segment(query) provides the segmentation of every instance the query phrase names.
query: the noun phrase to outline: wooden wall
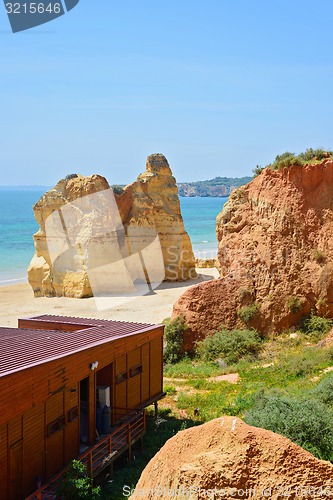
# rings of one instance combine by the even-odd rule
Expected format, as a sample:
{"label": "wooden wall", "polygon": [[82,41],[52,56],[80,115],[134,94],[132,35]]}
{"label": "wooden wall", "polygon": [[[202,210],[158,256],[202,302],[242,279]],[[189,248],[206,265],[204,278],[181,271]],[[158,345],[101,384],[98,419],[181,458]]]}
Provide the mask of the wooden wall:
{"label": "wooden wall", "polygon": [[[0,500],[20,500],[36,489],[38,475],[43,482],[55,473],[79,454],[79,417],[70,421],[69,412],[76,407],[80,408],[79,393],[80,380],[89,377],[88,391],[89,395],[89,444],[95,441],[96,382],[99,369],[103,375],[99,385],[108,385],[108,377],[110,381],[113,407],[134,408],[140,406],[161,395],[163,384],[162,376],[163,364],[163,328],[159,327],[154,330],[126,337],[47,363],[0,378]],[[61,418],[64,427],[48,436],[48,425]],[[99,362],[98,371],[90,371],[89,364],[95,361]],[[122,381],[116,380],[121,373],[124,377]]]}

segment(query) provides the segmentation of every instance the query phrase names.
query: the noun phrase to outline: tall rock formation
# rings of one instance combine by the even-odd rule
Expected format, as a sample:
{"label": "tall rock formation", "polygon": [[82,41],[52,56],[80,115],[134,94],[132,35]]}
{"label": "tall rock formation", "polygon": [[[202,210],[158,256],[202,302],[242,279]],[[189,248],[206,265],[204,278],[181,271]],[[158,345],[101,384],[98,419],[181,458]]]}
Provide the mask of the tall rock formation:
{"label": "tall rock formation", "polygon": [[[42,197],[34,206],[34,216],[40,227],[38,232],[34,235],[35,253],[28,271],[28,278],[36,296],[61,296],[81,298],[92,296],[92,284],[89,279],[87,268],[89,264],[100,268],[99,285],[103,279],[103,266],[113,253],[111,260],[117,261],[117,273],[124,288],[116,291],[123,292],[136,287],[131,278],[139,266],[131,258],[123,259],[128,250],[144,252],[145,247],[158,235],[163,262],[161,280],[182,281],[196,277],[195,268],[195,261],[189,236],[185,230],[180,210],[177,186],[166,158],[161,153],[147,157],[146,169],[135,182],[127,186],[118,194],[110,195],[110,187],[106,179],[98,175],[86,177],[74,175],[62,180]],[[148,265],[146,261],[137,278],[149,280],[154,272],[152,263],[147,274]]]}
{"label": "tall rock formation", "polygon": [[263,333],[281,331],[297,324],[301,317],[313,310],[319,314],[333,316],[333,161],[327,159],[318,165],[294,166],[277,171],[267,168],[249,184],[234,191],[217,219],[218,256],[221,279],[198,285],[185,292],[175,305],[173,315],[182,315],[189,327],[192,341],[202,337],[224,325],[229,328],[244,326],[254,327]]}
{"label": "tall rock formation", "polygon": [[333,488],[333,465],[329,462],[321,461],[285,437],[263,429],[252,427],[235,417],[225,416],[179,432],[167,442],[148,464],[141,475],[131,499],[143,498],[150,500],[157,498],[179,498],[192,500],[212,498],[240,499],[245,498],[261,499],[267,497],[276,500],[287,496],[294,499],[307,496],[318,499],[329,498]]}

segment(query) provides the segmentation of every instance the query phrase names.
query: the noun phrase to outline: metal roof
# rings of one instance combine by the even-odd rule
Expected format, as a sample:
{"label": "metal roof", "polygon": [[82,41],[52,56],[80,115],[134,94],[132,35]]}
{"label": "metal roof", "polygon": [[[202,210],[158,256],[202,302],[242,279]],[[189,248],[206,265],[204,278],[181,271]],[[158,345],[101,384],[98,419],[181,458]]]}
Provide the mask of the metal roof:
{"label": "metal roof", "polygon": [[128,336],[150,331],[159,326],[141,323],[130,323],[118,321],[101,320],[47,315],[43,315],[27,319],[42,321],[43,323],[54,322],[82,325],[81,329],[69,332],[60,330],[51,330],[27,329],[0,327],[0,377],[45,363],[118,339]]}

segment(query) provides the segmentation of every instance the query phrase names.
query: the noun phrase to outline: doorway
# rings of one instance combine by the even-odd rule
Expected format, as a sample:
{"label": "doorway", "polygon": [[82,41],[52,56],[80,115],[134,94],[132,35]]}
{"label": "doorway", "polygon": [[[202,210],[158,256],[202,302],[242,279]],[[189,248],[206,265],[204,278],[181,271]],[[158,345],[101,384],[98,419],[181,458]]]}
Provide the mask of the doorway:
{"label": "doorway", "polygon": [[22,500],[23,469],[23,440],[21,440],[16,443],[10,447],[10,453],[9,457],[10,463],[10,500]]}
{"label": "doorway", "polygon": [[89,379],[88,377],[80,381],[80,452],[84,451],[88,447],[89,435],[89,414],[88,410],[89,394]]}

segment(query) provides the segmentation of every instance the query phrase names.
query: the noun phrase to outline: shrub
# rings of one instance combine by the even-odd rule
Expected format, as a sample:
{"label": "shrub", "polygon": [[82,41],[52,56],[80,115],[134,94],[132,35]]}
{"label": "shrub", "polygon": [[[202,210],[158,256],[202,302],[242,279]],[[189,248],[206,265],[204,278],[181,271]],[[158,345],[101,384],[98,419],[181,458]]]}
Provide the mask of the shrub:
{"label": "shrub", "polygon": [[113,185],[112,184],[111,188],[115,194],[119,195],[122,194],[123,190],[124,190],[124,186],[120,185],[115,185],[117,184]]}
{"label": "shrub", "polygon": [[301,323],[301,328],[303,332],[310,336],[312,340],[317,341],[321,339],[333,326],[333,320],[315,315],[316,314],[312,311],[309,317],[303,319]]}
{"label": "shrub", "polygon": [[67,181],[78,177],[78,174],[74,173],[72,174],[70,174],[66,175],[65,180]]}
{"label": "shrub", "polygon": [[183,358],[185,354],[183,350],[183,337],[184,333],[188,328],[183,318],[179,316],[173,320],[168,319],[164,321],[165,325],[164,338],[165,339],[164,354],[164,361],[167,363],[175,363],[179,361]]}
{"label": "shrub", "polygon": [[256,177],[261,174],[264,169],[265,168],[259,165],[255,165],[257,166],[252,170],[254,175],[254,177]]}
{"label": "shrub", "polygon": [[301,297],[295,296],[289,296],[287,300],[287,306],[290,312],[294,314],[295,314],[301,310],[303,304],[303,300]]}
{"label": "shrub", "polygon": [[326,151],[321,148],[313,149],[314,148],[309,148],[304,152],[299,154],[298,157],[303,161],[306,163],[310,163],[314,161],[320,161],[331,156],[332,152],[330,151]]}
{"label": "shrub", "polygon": [[328,460],[333,460],[333,428],[332,424],[333,412],[328,406],[318,400],[294,400],[284,396],[271,395],[261,398],[252,409],[247,412],[245,418],[246,422],[257,427],[261,427],[281,434],[298,444],[318,458]]}
{"label": "shrub", "polygon": [[298,166],[302,166],[307,163],[315,163],[321,161],[326,158],[332,157],[333,154],[332,151],[326,151],[320,148],[314,149],[310,148],[303,152],[297,155],[288,151],[280,155],[277,155],[273,163],[266,166],[274,170],[279,170],[283,168],[287,168],[294,165]]}
{"label": "shrub", "polygon": [[283,369],[285,373],[288,377],[304,377],[308,375],[314,375],[318,370],[318,366],[328,361],[329,361],[329,353],[325,350],[314,347],[305,349],[301,352],[296,354],[289,354],[285,359],[283,365]]}
{"label": "shrub", "polygon": [[60,500],[76,500],[84,498],[91,500],[99,499],[101,491],[100,487],[93,487],[91,480],[88,476],[86,467],[80,460],[73,460],[67,472],[63,482],[56,494],[56,498]]}
{"label": "shrub", "polygon": [[260,309],[260,308],[259,304],[255,303],[251,305],[242,307],[238,309],[237,313],[239,317],[244,323],[248,323],[250,320],[254,318]]}
{"label": "shrub", "polygon": [[175,387],[170,385],[165,385],[163,389],[166,394],[171,396],[176,394],[176,392],[177,392]]}
{"label": "shrub", "polygon": [[318,400],[323,403],[332,407],[333,409],[333,374],[330,375],[322,379],[317,386],[316,386],[309,392],[309,396]]}
{"label": "shrub", "polygon": [[250,355],[255,355],[260,351],[262,340],[259,335],[255,330],[230,330],[223,329],[210,336],[198,343],[197,352],[205,361],[213,361],[221,357],[228,364],[232,364],[238,362],[243,357]]}
{"label": "shrub", "polygon": [[324,263],[326,259],[325,255],[321,250],[317,249],[316,248],[314,255],[315,260],[320,264]]}

